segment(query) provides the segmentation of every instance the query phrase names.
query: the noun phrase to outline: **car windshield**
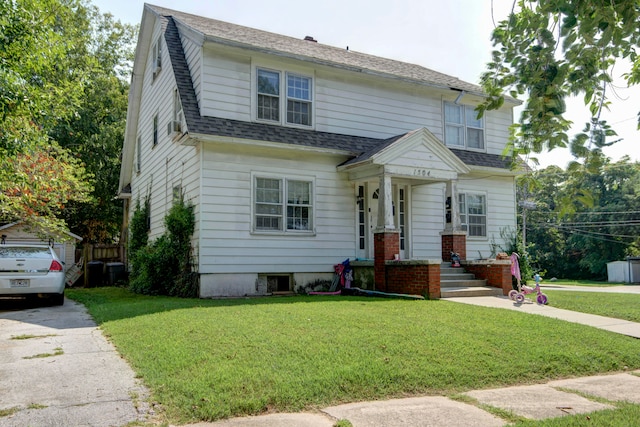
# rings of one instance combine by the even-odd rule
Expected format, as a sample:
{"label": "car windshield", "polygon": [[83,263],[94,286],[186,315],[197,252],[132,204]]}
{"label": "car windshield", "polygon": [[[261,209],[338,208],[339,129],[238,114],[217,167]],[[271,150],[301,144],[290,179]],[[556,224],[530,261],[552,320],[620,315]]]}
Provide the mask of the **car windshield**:
{"label": "car windshield", "polygon": [[51,258],[51,254],[48,248],[30,247],[0,247],[0,258],[29,258],[34,259]]}

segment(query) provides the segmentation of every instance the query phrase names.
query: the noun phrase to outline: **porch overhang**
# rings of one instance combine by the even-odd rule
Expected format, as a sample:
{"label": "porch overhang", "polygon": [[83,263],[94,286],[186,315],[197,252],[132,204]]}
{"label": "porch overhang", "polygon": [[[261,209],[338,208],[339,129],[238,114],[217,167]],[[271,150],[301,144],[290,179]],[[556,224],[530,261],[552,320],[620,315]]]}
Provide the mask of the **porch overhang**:
{"label": "porch overhang", "polygon": [[383,175],[410,180],[438,182],[456,180],[460,174],[467,174],[472,170],[426,128],[421,128],[393,139],[338,166],[338,171],[348,173],[349,180],[354,181],[370,179]]}

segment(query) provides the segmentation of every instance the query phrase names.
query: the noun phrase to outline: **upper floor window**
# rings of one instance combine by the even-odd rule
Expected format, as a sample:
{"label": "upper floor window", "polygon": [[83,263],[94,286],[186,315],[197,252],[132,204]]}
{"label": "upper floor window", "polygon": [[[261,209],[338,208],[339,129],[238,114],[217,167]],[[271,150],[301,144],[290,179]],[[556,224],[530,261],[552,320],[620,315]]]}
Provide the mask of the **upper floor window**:
{"label": "upper floor window", "polygon": [[470,237],[486,237],[487,233],[486,229],[487,219],[486,196],[481,194],[460,193],[458,196],[459,204],[460,221],[462,226],[466,229]]}
{"label": "upper floor window", "polygon": [[287,123],[311,126],[311,78],[291,74],[287,74]]}
{"label": "upper floor window", "polygon": [[258,83],[257,90],[258,94],[257,101],[257,110],[259,119],[274,121],[280,121],[279,107],[280,103],[280,74],[276,72],[259,69],[258,72]]}
{"label": "upper floor window", "polygon": [[474,107],[466,105],[459,105],[449,102],[444,102],[444,108],[445,130],[445,141],[446,145],[455,147],[477,149],[481,150],[485,148],[484,141],[484,123],[482,118],[478,119]]}
{"label": "upper floor window", "polygon": [[[263,69],[257,69],[257,119],[281,123],[284,119],[285,124],[312,126],[312,78],[292,73],[284,73]],[[280,113],[281,109],[285,111],[284,117]],[[285,92],[281,91],[280,87],[286,87]]]}
{"label": "upper floor window", "polygon": [[162,68],[162,57],[161,52],[162,54],[161,46],[162,38],[160,35],[152,47],[152,61],[153,73],[154,79]]}
{"label": "upper floor window", "polygon": [[312,181],[277,178],[256,177],[254,183],[254,226],[256,231],[313,231],[313,210]]}

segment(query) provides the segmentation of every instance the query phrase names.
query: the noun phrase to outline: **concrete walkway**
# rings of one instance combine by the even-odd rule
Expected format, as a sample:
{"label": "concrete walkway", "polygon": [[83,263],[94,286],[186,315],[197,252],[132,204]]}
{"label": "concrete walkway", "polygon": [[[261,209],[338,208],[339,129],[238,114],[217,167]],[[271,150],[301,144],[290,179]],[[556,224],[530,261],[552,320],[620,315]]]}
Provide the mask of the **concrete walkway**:
{"label": "concrete walkway", "polygon": [[[441,396],[428,396],[391,400],[353,403],[324,408],[312,413],[277,414],[229,419],[217,422],[192,424],[187,427],[333,427],[338,420],[347,419],[355,427],[383,426],[388,427],[490,427],[507,425],[506,421],[487,412],[475,405],[454,400]],[[488,405],[530,419],[554,418],[574,414],[588,413],[613,408],[613,405],[596,401],[598,399],[605,399],[612,402],[625,401],[640,404],[640,371],[554,381],[544,384],[472,391],[462,394],[481,405]],[[583,324],[634,337],[640,339],[640,324],[626,321],[539,305],[530,301],[518,304],[506,297],[446,298],[446,301],[515,310],[531,314],[541,315]],[[543,286],[543,290],[550,289],[597,292],[640,293],[640,286],[600,287],[559,286]]]}
{"label": "concrete walkway", "polygon": [[640,323],[590,314],[556,308],[549,305],[540,305],[527,298],[524,303],[519,304],[503,296],[489,296],[487,297],[478,297],[466,298],[462,297],[448,298],[445,301],[477,305],[488,307],[508,309],[533,314],[545,316],[590,326],[621,334],[627,335],[636,338],[640,338]]}

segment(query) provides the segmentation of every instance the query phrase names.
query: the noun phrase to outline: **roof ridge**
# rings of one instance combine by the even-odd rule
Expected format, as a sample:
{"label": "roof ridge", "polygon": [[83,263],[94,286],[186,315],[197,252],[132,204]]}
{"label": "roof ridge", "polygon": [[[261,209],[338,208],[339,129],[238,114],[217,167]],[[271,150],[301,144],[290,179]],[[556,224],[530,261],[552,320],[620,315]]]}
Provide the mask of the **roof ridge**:
{"label": "roof ridge", "polygon": [[144,4],[160,16],[171,17],[213,41],[226,42],[260,50],[269,50],[273,52],[296,57],[304,57],[326,65],[340,66],[350,68],[356,71],[385,75],[389,77],[402,79],[447,89],[463,90],[481,96],[485,96],[484,91],[479,85],[461,80],[457,77],[417,64],[357,51],[344,49],[330,45],[302,39],[265,30],[250,27],[154,5]]}

